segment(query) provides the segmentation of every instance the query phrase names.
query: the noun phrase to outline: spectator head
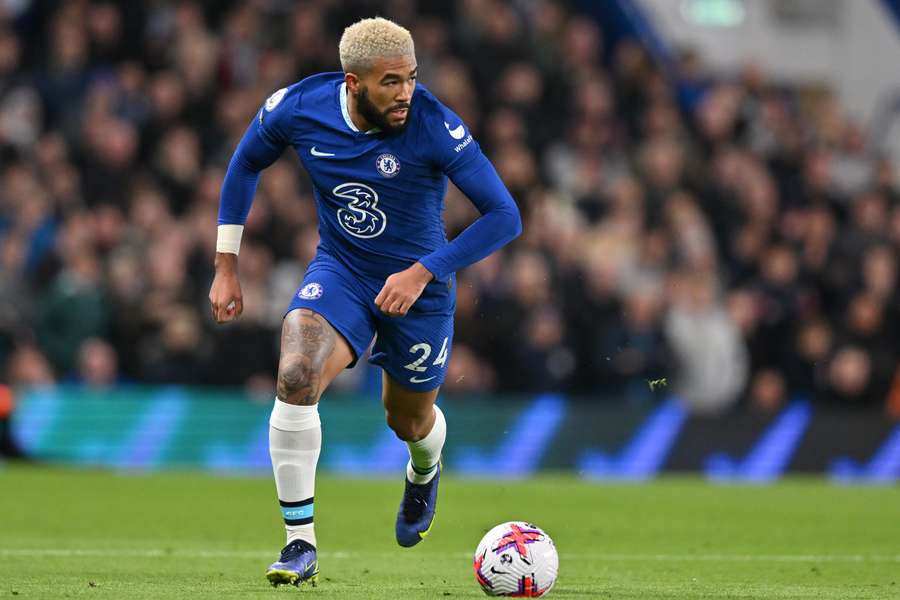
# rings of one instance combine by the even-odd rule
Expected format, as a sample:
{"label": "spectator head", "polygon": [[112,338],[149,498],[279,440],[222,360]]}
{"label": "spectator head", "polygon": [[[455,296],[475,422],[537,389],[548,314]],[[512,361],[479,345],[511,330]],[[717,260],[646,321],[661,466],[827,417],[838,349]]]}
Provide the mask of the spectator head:
{"label": "spectator head", "polygon": [[804,362],[811,364],[824,361],[832,350],[833,332],[827,321],[820,319],[815,319],[802,323],[797,336],[797,352]]}
{"label": "spectator head", "polygon": [[168,201],[159,188],[146,183],[138,183],[132,193],[129,219],[132,224],[144,237],[146,241],[158,238],[171,229],[173,219],[168,206]]}
{"label": "spectator head", "polygon": [[551,289],[553,285],[547,260],[541,255],[535,252],[525,251],[518,253],[514,258],[510,270],[512,290],[515,299],[524,306],[533,307],[539,304],[543,304],[550,296]]}
{"label": "spectator head", "polygon": [[814,244],[829,244],[834,238],[837,225],[835,220],[834,213],[829,208],[822,206],[818,206],[812,208],[806,212],[806,240]]}
{"label": "spectator head", "polygon": [[786,399],[786,386],[783,374],[778,369],[767,368],[761,370],[754,375],[749,388],[749,402],[754,408],[766,413],[774,413],[782,407]]}
{"label": "spectator head", "polygon": [[663,306],[663,300],[660,287],[649,285],[645,285],[628,294],[625,300],[623,314],[626,324],[633,329],[643,331],[651,331],[657,326]]}
{"label": "spectator head", "polygon": [[534,10],[532,26],[540,37],[550,37],[555,39],[562,33],[567,21],[567,16],[565,9],[561,3],[554,0],[542,0],[537,2]]}
{"label": "spectator head", "polygon": [[861,293],[852,298],[847,309],[847,327],[849,332],[860,339],[876,338],[880,333],[884,319],[884,311],[882,303],[872,294]]}
{"label": "spectator head", "polygon": [[212,93],[221,48],[217,38],[205,34],[195,33],[180,37],[174,49],[175,53],[176,64],[188,94],[192,97],[197,97],[207,93]]}
{"label": "spectator head", "polygon": [[785,245],[775,245],[768,249],[763,256],[762,267],[762,276],[765,281],[774,287],[779,288],[786,288],[794,284],[797,278],[798,270],[797,260],[795,255],[789,247]]}
{"label": "spectator head", "polygon": [[52,39],[51,48],[53,61],[56,67],[61,70],[73,70],[82,68],[88,60],[88,42],[85,29],[81,26],[80,19],[73,19],[67,18],[61,12],[56,18],[52,32]]}
{"label": "spectator head", "polygon": [[115,302],[127,304],[137,304],[145,289],[145,279],[143,275],[143,267],[138,253],[124,248],[115,252],[111,255],[107,271],[110,292]]}
{"label": "spectator head", "polygon": [[88,338],[82,342],[79,348],[77,358],[79,379],[85,385],[96,388],[107,387],[116,383],[118,375],[118,358],[115,348],[105,340],[98,338]]}
{"label": "spectator head", "polygon": [[860,399],[866,392],[870,384],[872,364],[869,354],[860,347],[850,345],[839,348],[831,360],[828,372],[829,383],[832,389],[845,399]]}
{"label": "spectator head", "polygon": [[875,237],[880,237],[885,231],[888,216],[887,209],[887,205],[884,196],[876,192],[867,192],[859,195],[854,199],[852,211],[854,223],[859,230],[867,235]]}
{"label": "spectator head", "polygon": [[0,271],[6,276],[17,276],[23,272],[26,263],[27,253],[26,240],[23,235],[9,234],[0,238]]}
{"label": "spectator head", "polygon": [[14,71],[19,67],[21,55],[21,43],[18,37],[12,29],[5,28],[0,28],[0,75],[5,75]]}
{"label": "spectator head", "polygon": [[806,186],[812,193],[820,193],[829,189],[831,185],[833,173],[832,156],[827,150],[819,148],[809,152],[804,156],[803,171],[803,178]]}
{"label": "spectator head", "polygon": [[661,100],[653,103],[650,106],[645,112],[642,119],[642,130],[644,135],[651,138],[656,137],[674,137],[679,135],[681,130],[681,120],[676,106],[673,102]]}
{"label": "spectator head", "polygon": [[650,67],[650,62],[646,52],[643,47],[637,40],[631,39],[625,39],[615,46],[613,60],[613,67],[616,75],[622,83],[636,84],[644,74]]}
{"label": "spectator head", "polygon": [[200,144],[199,140],[194,130],[186,126],[180,126],[171,130],[164,135],[158,149],[157,156],[157,165],[159,169],[167,178],[184,185],[190,185],[199,177],[202,163]]}
{"label": "spectator head", "polygon": [[122,19],[119,7],[113,2],[92,3],[88,11],[87,25],[93,44],[108,52],[113,51],[121,40],[123,34],[122,29]]}
{"label": "spectator head", "polygon": [[673,306],[681,310],[701,314],[714,308],[717,303],[717,285],[714,279],[705,273],[689,270],[683,270],[674,274],[669,283],[669,288]]}
{"label": "spectator head", "polygon": [[601,300],[608,299],[616,295],[620,286],[621,278],[618,267],[612,259],[598,252],[593,252],[585,259],[583,268],[587,294],[594,299]]}
{"label": "spectator head", "polygon": [[139,132],[131,123],[122,119],[100,115],[96,115],[85,121],[85,137],[97,161],[108,168],[119,170],[123,170],[134,166],[140,141]]}
{"label": "spectator head", "polygon": [[20,385],[24,386],[31,385],[51,385],[55,383],[55,379],[52,368],[46,357],[35,345],[25,344],[14,350],[8,364],[8,375],[10,384],[14,386]]}
{"label": "spectator head", "polygon": [[884,300],[888,300],[897,291],[897,255],[895,250],[887,245],[879,245],[871,248],[863,255],[862,267],[864,286],[867,291]]}
{"label": "spectator head", "polygon": [[490,10],[486,12],[484,35],[485,39],[494,47],[513,46],[519,43],[522,25],[518,16],[512,6],[504,2],[495,2]]}
{"label": "spectator head", "polygon": [[666,137],[650,139],[641,149],[641,163],[642,169],[648,180],[654,187],[666,190],[674,189],[680,182],[682,175],[683,163],[682,159],[683,151],[674,139]]}
{"label": "spectator head", "polygon": [[22,149],[29,149],[38,141],[43,125],[43,116],[42,105],[39,95],[33,88],[26,86],[20,86],[6,93],[0,101],[0,136],[5,142]]}
{"label": "spectator head", "polygon": [[536,65],[525,62],[519,62],[511,65],[501,74],[496,90],[495,96],[502,101],[524,110],[533,110],[537,108],[543,97],[543,77]]}
{"label": "spectator head", "polygon": [[734,129],[742,97],[742,90],[732,83],[724,83],[718,85],[705,95],[698,108],[697,117],[699,128],[704,137],[711,142],[716,143],[727,141],[731,136]]}
{"label": "spectator head", "polygon": [[532,349],[545,351],[550,350],[560,345],[565,333],[562,318],[559,310],[551,305],[546,305],[532,312],[526,328],[526,338]]}
{"label": "spectator head", "polygon": [[451,58],[444,58],[437,65],[433,74],[428,74],[429,80],[429,86],[447,105],[451,106],[471,128],[476,127],[478,119],[474,103],[477,97],[470,72],[466,64],[462,61]]}
{"label": "spectator head", "polygon": [[522,144],[525,140],[525,133],[527,128],[523,119],[517,111],[507,107],[500,107],[489,115],[487,122],[487,140],[491,147],[501,147],[514,144]]}
{"label": "spectator head", "polygon": [[164,70],[156,75],[152,80],[149,87],[149,97],[153,113],[156,120],[163,123],[174,121],[184,112],[186,104],[186,91],[182,80],[174,71]]}
{"label": "spectator head", "polygon": [[167,315],[163,325],[162,338],[163,345],[168,355],[193,354],[201,347],[202,333],[199,320],[195,311],[187,306],[172,306]]}
{"label": "spectator head", "polygon": [[528,189],[537,184],[536,176],[537,170],[536,161],[530,149],[522,144],[512,144],[500,148],[495,155],[495,161],[498,172],[514,196],[522,197]]}
{"label": "spectator head", "polygon": [[778,203],[777,194],[774,182],[766,171],[751,168],[743,178],[742,187],[742,197],[744,210],[749,220],[760,223],[770,223],[777,217]]}
{"label": "spectator head", "polygon": [[731,320],[747,338],[756,331],[760,318],[760,312],[759,301],[755,294],[751,291],[746,289],[738,288],[729,293],[726,300],[726,305],[729,316]]}
{"label": "spectator head", "polygon": [[593,69],[597,62],[602,59],[602,36],[596,23],[588,18],[576,17],[571,19],[565,30],[563,45],[563,54],[565,63],[569,70],[586,72]]}
{"label": "spectator head", "polygon": [[611,116],[614,108],[614,101],[612,91],[608,82],[605,78],[599,75],[587,78],[576,88],[575,105],[579,119],[605,119]]}

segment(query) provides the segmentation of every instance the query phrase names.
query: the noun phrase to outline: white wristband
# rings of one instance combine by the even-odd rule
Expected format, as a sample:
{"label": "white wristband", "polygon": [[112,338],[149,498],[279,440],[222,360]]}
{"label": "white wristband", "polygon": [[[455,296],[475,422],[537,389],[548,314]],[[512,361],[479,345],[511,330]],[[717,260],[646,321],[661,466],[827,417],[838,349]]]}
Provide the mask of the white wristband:
{"label": "white wristband", "polygon": [[237,255],[239,254],[240,243],[244,226],[237,224],[222,224],[218,225],[216,251],[220,253],[229,253]]}

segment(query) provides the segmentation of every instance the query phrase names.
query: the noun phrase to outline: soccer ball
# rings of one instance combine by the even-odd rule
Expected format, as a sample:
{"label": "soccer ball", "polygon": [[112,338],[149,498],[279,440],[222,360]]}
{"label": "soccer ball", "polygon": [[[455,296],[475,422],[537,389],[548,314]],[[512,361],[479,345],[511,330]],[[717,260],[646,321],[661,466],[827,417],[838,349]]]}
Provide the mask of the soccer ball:
{"label": "soccer ball", "polygon": [[554,586],[558,573],[558,556],[554,543],[544,531],[532,524],[520,521],[511,521],[496,526],[485,534],[476,550],[473,564],[476,580],[488,596],[539,597],[545,595]]}

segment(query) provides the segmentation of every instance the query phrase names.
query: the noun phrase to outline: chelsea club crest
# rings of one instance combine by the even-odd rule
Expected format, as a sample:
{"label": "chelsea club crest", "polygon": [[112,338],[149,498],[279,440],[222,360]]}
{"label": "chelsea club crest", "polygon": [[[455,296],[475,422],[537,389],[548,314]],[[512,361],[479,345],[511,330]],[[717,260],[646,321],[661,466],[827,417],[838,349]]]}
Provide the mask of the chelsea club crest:
{"label": "chelsea club crest", "polygon": [[398,160],[394,155],[385,153],[378,156],[376,160],[376,167],[380,174],[387,178],[391,178],[397,175],[400,169],[400,164]]}

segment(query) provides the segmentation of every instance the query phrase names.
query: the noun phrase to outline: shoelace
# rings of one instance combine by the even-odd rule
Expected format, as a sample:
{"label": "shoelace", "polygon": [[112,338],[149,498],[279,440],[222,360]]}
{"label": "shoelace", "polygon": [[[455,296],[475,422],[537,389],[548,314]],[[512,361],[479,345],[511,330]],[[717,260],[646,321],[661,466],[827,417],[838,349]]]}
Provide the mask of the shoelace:
{"label": "shoelace", "polygon": [[413,522],[419,520],[427,508],[428,504],[425,494],[416,488],[413,488],[405,497],[403,505],[403,511],[404,519],[409,522]]}
{"label": "shoelace", "polygon": [[296,558],[306,551],[314,550],[314,546],[303,540],[295,540],[282,551],[280,559],[280,562],[287,562]]}

